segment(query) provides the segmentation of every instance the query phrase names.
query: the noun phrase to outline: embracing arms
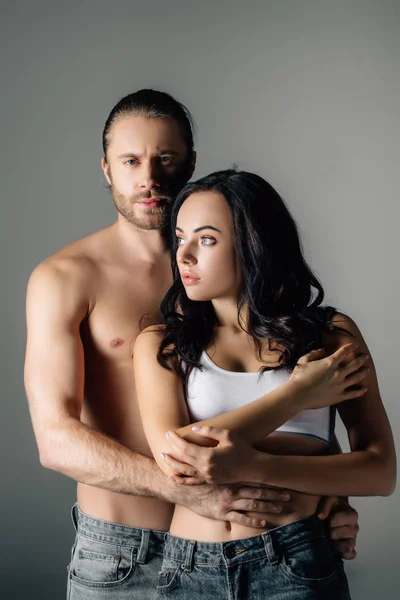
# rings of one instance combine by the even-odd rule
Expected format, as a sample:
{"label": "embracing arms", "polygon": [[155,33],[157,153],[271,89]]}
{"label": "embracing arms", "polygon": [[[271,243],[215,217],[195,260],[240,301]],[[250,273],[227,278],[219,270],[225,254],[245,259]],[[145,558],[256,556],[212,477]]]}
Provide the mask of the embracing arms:
{"label": "embracing arms", "polygon": [[[251,443],[258,441],[273,431],[303,409],[310,409],[337,403],[354,395],[361,395],[366,391],[362,388],[352,392],[347,391],[346,387],[359,383],[365,375],[362,365],[367,360],[365,355],[354,357],[354,347],[350,344],[326,358],[320,358],[324,354],[317,351],[301,358],[290,380],[264,396],[242,407],[195,424],[223,427],[240,434],[244,439]],[[154,456],[160,467],[169,475],[175,474],[165,464],[163,453],[168,452],[166,436],[167,432],[175,430],[187,440],[203,445],[217,445],[217,440],[213,443],[197,434],[189,424],[189,417],[181,380],[174,370],[167,370],[157,363],[157,353],[163,328],[149,328],[137,338],[134,350],[134,368],[139,406],[146,435]],[[344,367],[339,369],[341,363],[346,363]]]}
{"label": "embracing arms", "polygon": [[149,494],[151,478],[157,478],[157,469],[150,459],[136,454],[116,441],[81,422],[84,393],[84,353],[80,335],[80,325],[89,313],[92,300],[87,292],[89,275],[85,266],[78,268],[65,261],[59,262],[45,262],[35,269],[29,281],[27,297],[27,344],[25,366],[25,384],[34,431],[38,447],[41,464],[47,468],[55,470],[80,482],[121,493]]}
{"label": "embracing arms", "polygon": [[206,485],[186,490],[163,474],[152,459],[132,451],[114,439],[92,428],[81,421],[84,398],[84,351],[80,335],[80,327],[96,301],[89,291],[94,288],[90,267],[63,260],[46,262],[37,267],[30,278],[27,297],[27,322],[28,334],[25,367],[25,383],[33,426],[42,465],[86,484],[119,493],[157,498],[174,503],[189,505],[196,512],[215,519],[226,519],[248,526],[261,527],[269,512],[282,503],[281,491],[246,486]]}
{"label": "embracing arms", "polygon": [[[338,455],[322,456],[278,456],[266,454],[253,449],[244,441],[243,436],[239,438],[226,428],[217,430],[204,427],[198,433],[213,441],[215,448],[200,448],[194,444],[189,444],[174,433],[170,437],[171,455],[181,461],[185,460],[193,469],[185,468],[185,475],[195,475],[195,480],[217,481],[230,480],[233,470],[236,478],[261,482],[293,489],[301,492],[320,495],[388,495],[393,492],[396,478],[396,463],[392,432],[379,393],[375,370],[371,363],[369,371],[364,373],[363,383],[368,389],[364,396],[341,403],[339,407],[339,412],[348,432],[351,452]],[[345,315],[336,315],[335,323],[350,332],[354,337],[339,334],[327,342],[328,350],[333,351],[342,344],[352,339],[357,342],[361,351],[367,353],[368,349],[355,323]],[[169,468],[178,467],[168,456]]]}

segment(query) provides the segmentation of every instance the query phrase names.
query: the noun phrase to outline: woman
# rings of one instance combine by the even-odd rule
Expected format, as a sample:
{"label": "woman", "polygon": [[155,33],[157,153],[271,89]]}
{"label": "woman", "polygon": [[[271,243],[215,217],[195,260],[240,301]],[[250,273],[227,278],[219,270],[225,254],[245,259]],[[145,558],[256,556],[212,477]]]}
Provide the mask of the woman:
{"label": "woman", "polygon": [[[172,250],[174,281],[161,306],[166,325],[148,329],[138,337],[134,352],[135,377],[143,425],[154,456],[162,470],[183,483],[251,481],[292,489],[305,493],[296,513],[276,515],[261,534],[259,529],[207,519],[177,505],[166,542],[159,592],[179,598],[210,598],[216,594],[228,598],[323,599],[349,599],[349,592],[341,561],[332,549],[323,524],[315,516],[321,495],[389,495],[395,485],[395,456],[391,430],[379,395],[374,366],[362,367],[365,357],[352,358],[349,342],[356,342],[363,353],[369,352],[359,331],[351,318],[321,306],[323,290],[303,259],[296,225],[279,195],[267,182],[253,174],[229,170],[212,174],[186,186],[178,196],[171,214],[175,239]],[[306,386],[302,374],[305,361],[320,357],[320,353],[299,361],[300,356],[322,347],[331,355],[332,370],[340,363],[344,366],[336,376],[336,396],[323,377],[314,379],[313,387]],[[348,432],[352,452],[334,457],[327,454],[333,430],[333,405],[341,400],[338,410]],[[182,461],[179,435],[194,443]],[[221,431],[198,426],[223,427],[241,435],[234,442]],[[318,370],[320,361],[311,364]]]}

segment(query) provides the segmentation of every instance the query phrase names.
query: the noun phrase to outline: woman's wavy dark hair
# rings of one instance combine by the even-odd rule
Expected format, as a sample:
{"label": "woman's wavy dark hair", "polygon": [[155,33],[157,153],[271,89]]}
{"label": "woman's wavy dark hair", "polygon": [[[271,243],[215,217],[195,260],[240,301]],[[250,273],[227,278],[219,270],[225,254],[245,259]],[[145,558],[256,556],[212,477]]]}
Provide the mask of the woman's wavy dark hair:
{"label": "woman's wavy dark hair", "polygon": [[[292,369],[302,355],[314,349],[321,348],[323,333],[338,329],[330,323],[336,309],[329,307],[320,307],[324,297],[323,288],[304,259],[297,226],[283,200],[270,184],[256,174],[232,169],[213,173],[185,186],[175,200],[171,215],[171,257],[174,282],[163,299],[161,309],[166,326],[157,357],[160,364],[166,368],[175,368],[186,385],[191,370],[195,367],[201,368],[199,361],[202,353],[212,342],[216,317],[211,301],[194,301],[188,298],[180,277],[176,259],[177,243],[175,233],[178,212],[187,198],[194,193],[211,191],[221,193],[229,205],[232,215],[235,248],[242,272],[242,284],[238,300],[238,313],[244,305],[248,306],[248,322],[241,327],[255,340],[261,360],[262,341],[267,339],[284,348],[280,361],[281,366]],[[181,359],[185,364],[185,368],[181,368]]]}

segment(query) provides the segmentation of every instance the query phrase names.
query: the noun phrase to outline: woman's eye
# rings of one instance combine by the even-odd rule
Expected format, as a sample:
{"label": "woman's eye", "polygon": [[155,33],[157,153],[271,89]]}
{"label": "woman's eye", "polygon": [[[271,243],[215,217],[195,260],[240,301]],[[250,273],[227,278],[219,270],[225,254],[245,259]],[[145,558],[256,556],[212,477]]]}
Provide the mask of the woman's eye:
{"label": "woman's eye", "polygon": [[178,245],[183,245],[184,241],[183,238],[177,237],[176,240],[177,245],[180,246]]}
{"label": "woman's eye", "polygon": [[203,246],[204,245],[212,245],[216,242],[215,238],[208,236],[202,236],[201,238]]}

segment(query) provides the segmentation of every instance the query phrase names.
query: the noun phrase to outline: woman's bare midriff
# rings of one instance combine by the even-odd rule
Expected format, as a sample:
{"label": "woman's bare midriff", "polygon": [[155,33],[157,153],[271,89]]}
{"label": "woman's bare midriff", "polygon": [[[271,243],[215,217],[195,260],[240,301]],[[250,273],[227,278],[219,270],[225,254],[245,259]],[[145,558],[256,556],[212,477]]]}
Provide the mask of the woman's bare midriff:
{"label": "woman's bare midriff", "polygon": [[[172,535],[204,542],[222,542],[255,536],[269,529],[288,524],[302,518],[315,514],[321,496],[309,495],[290,491],[291,500],[284,504],[284,508],[281,513],[270,513],[267,520],[267,526],[263,529],[247,527],[226,521],[218,521],[200,516],[185,507],[176,505],[170,529]],[[327,445],[315,439],[288,434],[271,434],[262,443],[257,445],[258,449],[272,454],[289,455],[319,455],[327,453]]]}

